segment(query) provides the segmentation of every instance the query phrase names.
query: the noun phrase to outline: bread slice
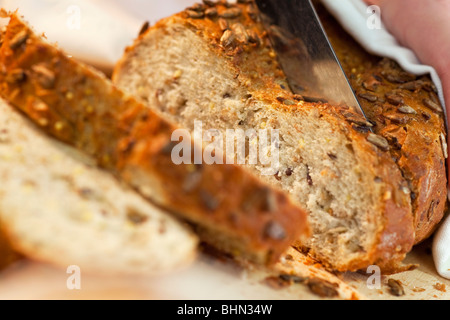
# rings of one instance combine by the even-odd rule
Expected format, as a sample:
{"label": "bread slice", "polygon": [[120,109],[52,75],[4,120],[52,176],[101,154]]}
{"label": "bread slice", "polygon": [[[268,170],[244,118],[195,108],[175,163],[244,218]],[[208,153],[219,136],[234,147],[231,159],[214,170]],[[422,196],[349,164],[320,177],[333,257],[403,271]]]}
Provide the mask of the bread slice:
{"label": "bread slice", "polygon": [[[314,236],[307,242],[303,242],[312,255],[334,269],[342,271],[361,269],[373,264],[378,264],[387,270],[396,265],[412,247],[414,240],[413,218],[411,213],[410,192],[398,168],[388,151],[389,145],[385,139],[368,131],[372,125],[344,106],[332,106],[327,104],[308,102],[309,98],[291,94],[265,30],[259,21],[256,9],[252,2],[233,4],[222,1],[216,4],[209,2],[195,6],[181,13],[161,21],[138,38],[133,46],[129,47],[116,68],[113,80],[118,86],[144,100],[152,110],[184,127],[192,129],[195,121],[202,121],[205,129],[217,129],[224,132],[228,129],[245,129],[273,128],[280,130],[280,166],[276,175],[260,177],[289,193],[309,211]],[[262,166],[249,166],[257,175]],[[281,36],[280,41],[289,41]]]}
{"label": "bread slice", "polygon": [[[176,143],[172,142],[172,135],[178,128],[133,98],[125,95],[100,73],[70,58],[64,53],[34,34],[30,28],[14,14],[7,28],[0,51],[0,64],[4,73],[0,73],[1,94],[16,107],[24,112],[44,130],[63,141],[71,144],[95,157],[100,165],[112,172],[137,189],[148,199],[196,225],[203,239],[226,251],[260,263],[274,263],[290,244],[309,233],[306,214],[286,194],[266,184],[249,172],[235,165],[175,164],[171,157]],[[188,141],[193,150],[203,151],[202,147]]]}
{"label": "bread slice", "polygon": [[[408,184],[410,190],[416,235],[414,242],[418,243],[429,237],[434,231],[442,219],[447,205],[447,187],[446,160],[448,156],[447,139],[443,109],[435,91],[435,87],[428,75],[418,77],[403,70],[392,60],[374,56],[369,54],[354,40],[341,27],[323,8],[319,6],[319,13],[320,17],[345,71],[352,84],[368,117],[376,123],[374,131],[387,139],[392,147],[390,151]],[[425,101],[431,101],[437,108],[430,108]]]}
{"label": "bread slice", "polygon": [[96,168],[94,161],[73,149],[46,136],[32,123],[6,103],[0,101],[0,219],[1,228],[12,247],[18,252],[30,258],[64,267],[78,265],[84,272],[104,274],[137,274],[152,275],[166,273],[187,265],[195,258],[198,239],[190,229],[160,209],[150,204],[129,188],[120,183],[108,173]]}

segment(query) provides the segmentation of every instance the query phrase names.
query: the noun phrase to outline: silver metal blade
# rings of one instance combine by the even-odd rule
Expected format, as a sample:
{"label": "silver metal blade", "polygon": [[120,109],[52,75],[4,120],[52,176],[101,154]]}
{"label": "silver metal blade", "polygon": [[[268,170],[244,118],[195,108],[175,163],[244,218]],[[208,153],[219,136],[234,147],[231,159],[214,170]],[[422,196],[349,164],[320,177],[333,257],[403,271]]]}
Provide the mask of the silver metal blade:
{"label": "silver metal blade", "polygon": [[279,58],[281,66],[288,79],[289,84],[293,92],[299,94],[312,101],[325,101],[336,104],[344,104],[355,109],[356,112],[365,116],[323,28],[316,12],[310,0],[255,0],[261,14],[261,18]]}

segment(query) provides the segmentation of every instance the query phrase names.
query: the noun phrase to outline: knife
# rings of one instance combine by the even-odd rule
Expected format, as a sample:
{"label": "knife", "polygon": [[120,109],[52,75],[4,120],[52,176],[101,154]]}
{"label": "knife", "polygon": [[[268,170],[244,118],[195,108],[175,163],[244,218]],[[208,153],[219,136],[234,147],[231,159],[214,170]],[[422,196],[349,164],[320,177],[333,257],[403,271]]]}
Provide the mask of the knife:
{"label": "knife", "polygon": [[290,88],[295,93],[303,96],[306,101],[317,102],[328,102],[334,104],[344,104],[352,108],[358,113],[366,117],[345,74],[332,46],[329,41],[313,5],[310,0],[255,0],[260,12],[262,21],[268,33],[282,68],[287,77]]}

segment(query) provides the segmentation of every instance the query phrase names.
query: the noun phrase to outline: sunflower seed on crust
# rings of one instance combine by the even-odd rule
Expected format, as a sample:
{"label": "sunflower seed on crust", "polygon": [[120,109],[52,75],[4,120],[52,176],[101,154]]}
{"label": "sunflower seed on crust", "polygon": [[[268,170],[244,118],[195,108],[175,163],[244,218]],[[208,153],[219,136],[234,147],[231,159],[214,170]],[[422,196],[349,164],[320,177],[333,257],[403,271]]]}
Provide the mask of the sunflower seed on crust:
{"label": "sunflower seed on crust", "polygon": [[388,141],[384,138],[378,135],[371,133],[370,133],[367,138],[368,141],[379,148],[384,151],[388,151],[390,147]]}
{"label": "sunflower seed on crust", "polygon": [[221,45],[226,48],[234,46],[235,42],[236,42],[236,37],[234,33],[230,30],[226,30],[220,40]]}
{"label": "sunflower seed on crust", "polygon": [[386,94],[386,98],[389,103],[393,105],[399,105],[404,104],[404,99],[400,96],[396,94],[392,94],[392,93],[390,94]]}
{"label": "sunflower seed on crust", "polygon": [[212,18],[217,16],[218,15],[218,11],[217,8],[213,7],[206,9],[205,14],[208,17]]}
{"label": "sunflower seed on crust", "polygon": [[25,29],[14,36],[12,40],[10,42],[9,47],[13,50],[17,49],[18,48],[27,41],[27,40],[29,36],[28,32]]}
{"label": "sunflower seed on crust", "polygon": [[425,106],[433,111],[437,112],[438,113],[442,113],[443,111],[442,107],[431,100],[429,99],[424,99],[423,102]]}
{"label": "sunflower seed on crust", "polygon": [[186,11],[189,18],[194,19],[200,19],[204,18],[204,12],[191,10],[188,10]]}
{"label": "sunflower seed on crust", "polygon": [[247,32],[244,26],[240,23],[234,23],[231,28],[235,35],[237,40],[242,43],[247,44],[249,41],[249,37]]}
{"label": "sunflower seed on crust", "polygon": [[407,114],[417,114],[417,112],[411,107],[407,105],[404,105],[400,107],[399,106],[398,110],[400,113]]}
{"label": "sunflower seed on crust", "polygon": [[364,99],[370,102],[376,102],[378,99],[379,98],[375,95],[368,93],[364,93],[366,94],[360,94],[358,95],[359,97]]}
{"label": "sunflower seed on crust", "polygon": [[50,89],[54,87],[55,83],[55,76],[54,72],[41,65],[36,65],[32,67],[33,72],[36,74],[38,83],[45,89]]}
{"label": "sunflower seed on crust", "polygon": [[233,19],[238,17],[242,14],[242,10],[240,8],[236,7],[237,8],[231,8],[224,11],[220,14],[221,17],[227,19]]}

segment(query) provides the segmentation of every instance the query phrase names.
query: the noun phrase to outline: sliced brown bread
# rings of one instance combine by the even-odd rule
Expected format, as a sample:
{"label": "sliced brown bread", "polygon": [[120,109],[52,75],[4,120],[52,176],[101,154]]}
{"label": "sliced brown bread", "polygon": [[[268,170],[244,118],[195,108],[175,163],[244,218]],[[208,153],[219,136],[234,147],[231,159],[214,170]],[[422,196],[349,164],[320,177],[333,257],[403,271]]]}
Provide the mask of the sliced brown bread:
{"label": "sliced brown bread", "polygon": [[29,258],[67,268],[72,265],[78,265],[83,272],[101,274],[138,274],[149,275],[164,274],[187,265],[195,259],[198,239],[190,229],[162,210],[148,203],[134,191],[120,183],[108,173],[96,168],[93,160],[77,151],[47,136],[37,127],[16,110],[0,100],[0,227],[9,247]]}
{"label": "sliced brown bread", "polygon": [[[368,132],[372,125],[347,108],[318,103],[307,102],[305,98],[291,93],[263,26],[259,22],[257,12],[251,1],[242,1],[237,4],[204,2],[179,14],[163,20],[140,36],[117,65],[113,79],[117,85],[145,101],[152,110],[181,126],[192,129],[196,120],[202,121],[205,129],[215,129],[224,132],[228,129],[248,129],[271,128],[280,130],[280,167],[275,175],[260,177],[273,185],[282,188],[308,209],[314,236],[307,242],[303,242],[313,256],[335,269],[343,271],[360,269],[372,264],[378,264],[387,270],[395,267],[412,247],[414,240],[414,232],[409,188],[400,171],[390,155],[388,142],[382,137]],[[258,175],[262,166],[247,166]]]}
{"label": "sliced brown bread", "polygon": [[403,70],[392,60],[378,57],[369,54],[354,40],[343,29],[326,11],[323,7],[319,6],[319,13],[332,43],[347,75],[360,100],[367,115],[376,124],[374,131],[387,139],[391,147],[390,151],[408,184],[411,191],[411,198],[416,230],[416,244],[429,237],[443,218],[447,202],[447,188],[446,159],[448,153],[446,141],[447,137],[442,107],[435,91],[435,87],[429,76],[422,76],[418,77]]}
{"label": "sliced brown bread", "polygon": [[[175,164],[171,157],[174,144],[171,140],[173,133],[178,127],[134,99],[124,94],[100,73],[70,58],[63,52],[36,35],[19,17],[13,15],[5,33],[0,51],[0,92],[11,104],[24,112],[45,131],[95,157],[100,165],[120,177],[155,203],[196,225],[203,239],[226,251],[260,263],[274,263],[291,243],[310,234],[305,212],[292,202],[289,196],[263,182],[251,173],[236,165]],[[188,141],[192,148],[198,150],[203,148]]]}

